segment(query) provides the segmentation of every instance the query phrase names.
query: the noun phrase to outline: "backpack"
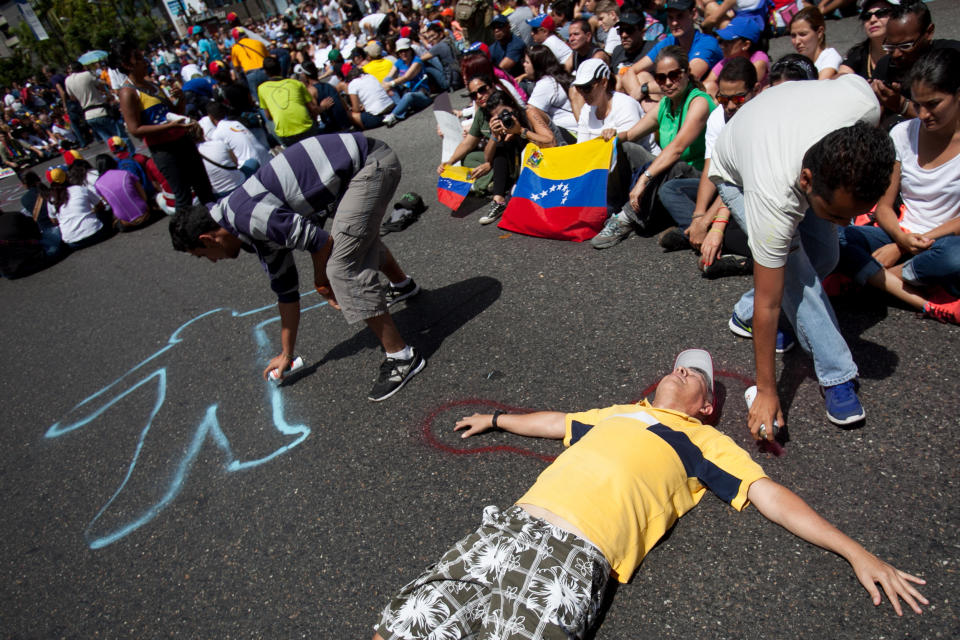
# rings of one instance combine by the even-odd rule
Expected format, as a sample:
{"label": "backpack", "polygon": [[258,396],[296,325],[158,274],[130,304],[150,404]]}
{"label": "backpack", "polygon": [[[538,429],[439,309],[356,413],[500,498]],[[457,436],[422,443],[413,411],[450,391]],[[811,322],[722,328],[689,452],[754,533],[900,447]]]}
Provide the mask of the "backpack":
{"label": "backpack", "polygon": [[462,24],[470,22],[473,19],[482,19],[489,4],[489,0],[458,0],[454,11],[455,19]]}

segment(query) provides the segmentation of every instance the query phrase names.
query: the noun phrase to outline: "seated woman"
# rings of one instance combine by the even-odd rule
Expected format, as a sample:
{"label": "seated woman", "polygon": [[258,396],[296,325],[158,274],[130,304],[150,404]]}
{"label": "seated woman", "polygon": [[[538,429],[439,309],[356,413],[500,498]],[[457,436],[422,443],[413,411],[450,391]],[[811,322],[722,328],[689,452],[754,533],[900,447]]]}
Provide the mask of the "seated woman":
{"label": "seated woman", "polygon": [[839,69],[839,74],[855,73],[868,80],[872,80],[874,68],[878,60],[887,54],[882,47],[886,33],[886,26],[894,6],[885,0],[867,0],[863,5],[859,19],[862,24],[866,35],[866,39],[848,50],[846,58]]}
{"label": "seated woman", "polygon": [[813,62],[819,73],[819,79],[828,79],[837,75],[843,59],[835,49],[827,47],[825,33],[825,23],[823,15],[816,7],[808,6],[796,13],[789,25],[791,41],[796,51]]}
{"label": "seated woman", "polygon": [[348,97],[350,102],[349,116],[354,125],[361,130],[376,128],[382,125],[386,116],[392,112],[395,106],[390,96],[374,76],[367,73],[359,66],[353,66],[346,76]]}
{"label": "seated woman", "polygon": [[61,240],[61,233],[57,224],[49,218],[47,205],[49,196],[49,190],[37,173],[31,170],[21,175],[21,182],[26,190],[22,195],[20,201],[21,206],[20,213],[33,219],[36,223],[41,235],[41,241],[45,254],[52,257],[60,253],[64,247]]}
{"label": "seated woman", "polygon": [[98,194],[86,184],[86,169],[76,164],[65,171],[59,168],[50,169],[47,174],[50,182],[50,199],[48,205],[48,214],[51,220],[56,221],[59,225],[63,242],[72,249],[81,249],[91,246],[112,236],[114,230],[110,223],[111,218]]}
{"label": "seated woman", "polygon": [[724,28],[715,33],[725,57],[713,67],[704,81],[704,89],[715,99],[718,88],[718,79],[725,64],[735,58],[747,58],[755,67],[760,89],[767,85],[770,64],[770,60],[767,54],[757,47],[763,33],[763,27],[752,20],[748,20],[737,16]]}
{"label": "seated woman", "polygon": [[[654,76],[664,95],[657,111],[648,113],[625,134],[625,141],[635,140],[656,132],[663,151],[655,157],[649,153],[634,153],[630,160],[633,170],[643,169],[630,191],[628,201],[621,212],[610,217],[604,228],[591,242],[595,248],[601,249],[613,246],[629,236],[635,226],[642,230],[647,229],[651,222],[659,188],[662,183],[672,178],[694,178],[699,176],[704,164],[706,122],[710,113],[716,106],[711,97],[703,91],[691,74],[686,53],[679,46],[668,46],[661,50],[655,62]],[[603,138],[610,139],[617,132],[605,130]]]}
{"label": "seated woman", "polygon": [[[917,108],[918,118],[898,124],[890,132],[900,161],[895,165],[890,187],[876,207],[876,226],[853,226],[840,229],[840,270],[860,284],[865,283],[882,290],[930,317],[960,325],[960,170],[960,52],[950,49],[938,49],[925,54],[912,67],[910,81],[912,99]],[[903,201],[901,220],[894,209],[898,193]]]}
{"label": "seated woman", "polygon": [[393,68],[387,75],[382,84],[385,90],[394,92],[401,91],[402,95],[395,99],[396,105],[392,112],[387,115],[383,121],[389,128],[409,115],[425,108],[431,104],[427,76],[423,68],[423,62],[414,53],[409,39],[401,38],[396,41],[396,53],[398,57]]}
{"label": "seated woman", "polygon": [[[544,120],[529,121],[522,108],[508,92],[499,90],[488,91],[493,82],[490,77],[472,79],[468,85],[480,109],[475,116],[471,130],[449,159],[438,167],[438,175],[448,165],[464,160],[464,166],[474,167],[473,177],[479,178],[489,173],[493,175],[491,189],[493,201],[486,214],[479,219],[480,224],[489,224],[499,219],[506,207],[506,196],[509,188],[519,172],[519,156],[528,141],[545,148],[555,146],[554,134]],[[483,139],[487,139],[480,156],[475,150]]]}
{"label": "seated woman", "polygon": [[545,120],[553,131],[559,144],[575,144],[578,123],[573,111],[569,94],[573,79],[559,63],[551,50],[544,45],[536,44],[528,49],[523,62],[525,76],[535,83],[529,99],[526,114],[529,120]]}
{"label": "seated woman", "polygon": [[149,221],[151,214],[146,194],[140,182],[132,173],[119,169],[116,161],[110,154],[99,154],[96,159],[99,176],[95,185],[95,190],[107,203],[111,209],[119,230],[124,231],[131,230],[144,225]]}

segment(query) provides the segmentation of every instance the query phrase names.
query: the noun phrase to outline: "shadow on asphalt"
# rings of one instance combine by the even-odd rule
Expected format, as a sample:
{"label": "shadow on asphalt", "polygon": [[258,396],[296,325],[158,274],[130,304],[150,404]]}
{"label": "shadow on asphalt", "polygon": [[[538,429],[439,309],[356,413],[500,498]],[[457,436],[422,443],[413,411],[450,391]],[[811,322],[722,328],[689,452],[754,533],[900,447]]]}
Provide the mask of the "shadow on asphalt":
{"label": "shadow on asphalt", "polygon": [[[397,312],[396,306],[390,311],[402,336],[426,358],[432,356],[446,339],[495,302],[501,296],[502,284],[492,277],[480,276],[471,278],[436,289],[424,290],[416,297],[400,304],[405,306]],[[352,356],[366,349],[380,348],[379,342],[369,329],[365,328],[353,337],[335,346],[314,365],[314,369],[330,361]]]}

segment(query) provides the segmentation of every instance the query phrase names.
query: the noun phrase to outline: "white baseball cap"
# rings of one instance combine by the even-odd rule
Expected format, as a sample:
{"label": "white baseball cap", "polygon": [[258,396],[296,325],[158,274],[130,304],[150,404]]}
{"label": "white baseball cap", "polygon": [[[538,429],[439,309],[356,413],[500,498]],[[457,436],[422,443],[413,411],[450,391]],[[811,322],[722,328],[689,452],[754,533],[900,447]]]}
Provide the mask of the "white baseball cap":
{"label": "white baseball cap", "polygon": [[708,351],[701,349],[689,349],[680,353],[677,358],[673,369],[680,367],[696,369],[705,372],[710,390],[712,394],[714,390],[714,372],[712,358]]}
{"label": "white baseball cap", "polygon": [[595,58],[591,58],[582,62],[577,69],[576,75],[572,84],[576,86],[585,86],[599,79],[608,79],[610,76],[610,68],[604,61]]}
{"label": "white baseball cap", "polygon": [[399,38],[395,44],[395,49],[398,53],[403,50],[411,49],[411,42],[409,38]]}

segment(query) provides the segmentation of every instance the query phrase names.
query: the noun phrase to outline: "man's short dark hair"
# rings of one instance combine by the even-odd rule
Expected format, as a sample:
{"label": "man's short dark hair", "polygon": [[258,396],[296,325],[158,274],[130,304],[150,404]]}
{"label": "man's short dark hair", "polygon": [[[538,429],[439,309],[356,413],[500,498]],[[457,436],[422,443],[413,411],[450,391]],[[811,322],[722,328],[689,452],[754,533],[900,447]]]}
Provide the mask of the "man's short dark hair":
{"label": "man's short dark hair", "polygon": [[748,58],[736,57],[727,61],[724,65],[718,77],[718,82],[743,82],[748,91],[752,91],[757,83],[758,79],[756,69],[752,62]]}
{"label": "man's short dark hair", "polygon": [[878,128],[859,121],[853,125],[836,130],[825,136],[810,148],[805,154],[802,165],[812,172],[812,191],[828,202],[832,201],[835,191],[841,188],[849,191],[856,201],[874,203],[887,191],[896,158],[895,148],[888,134]]}
{"label": "man's short dark hair", "polygon": [[281,74],[282,70],[278,59],[271,56],[263,58],[263,69],[267,76],[272,78]]}
{"label": "man's short dark hair", "polygon": [[222,103],[215,101],[209,101],[206,105],[206,111],[210,118],[219,121],[224,120],[227,116],[227,109]]}
{"label": "man's short dark hair", "polygon": [[202,204],[198,204],[185,208],[178,208],[168,224],[173,247],[177,251],[187,252],[193,249],[197,249],[203,246],[200,235],[213,232],[221,228],[211,216],[206,206]]}
{"label": "man's short dark hair", "polygon": [[82,64],[77,61],[73,61],[70,65],[70,69],[72,73],[77,73],[82,72],[84,68]]}
{"label": "man's short dark hair", "polygon": [[812,61],[800,54],[793,53],[785,55],[772,64],[769,74],[769,81],[771,85],[781,80],[788,81],[815,80],[818,78],[818,72]]}
{"label": "man's short dark hair", "polygon": [[890,20],[902,21],[908,16],[914,15],[918,22],[921,33],[925,33],[932,23],[932,17],[929,9],[925,3],[921,0],[905,0],[898,6],[894,6]]}

